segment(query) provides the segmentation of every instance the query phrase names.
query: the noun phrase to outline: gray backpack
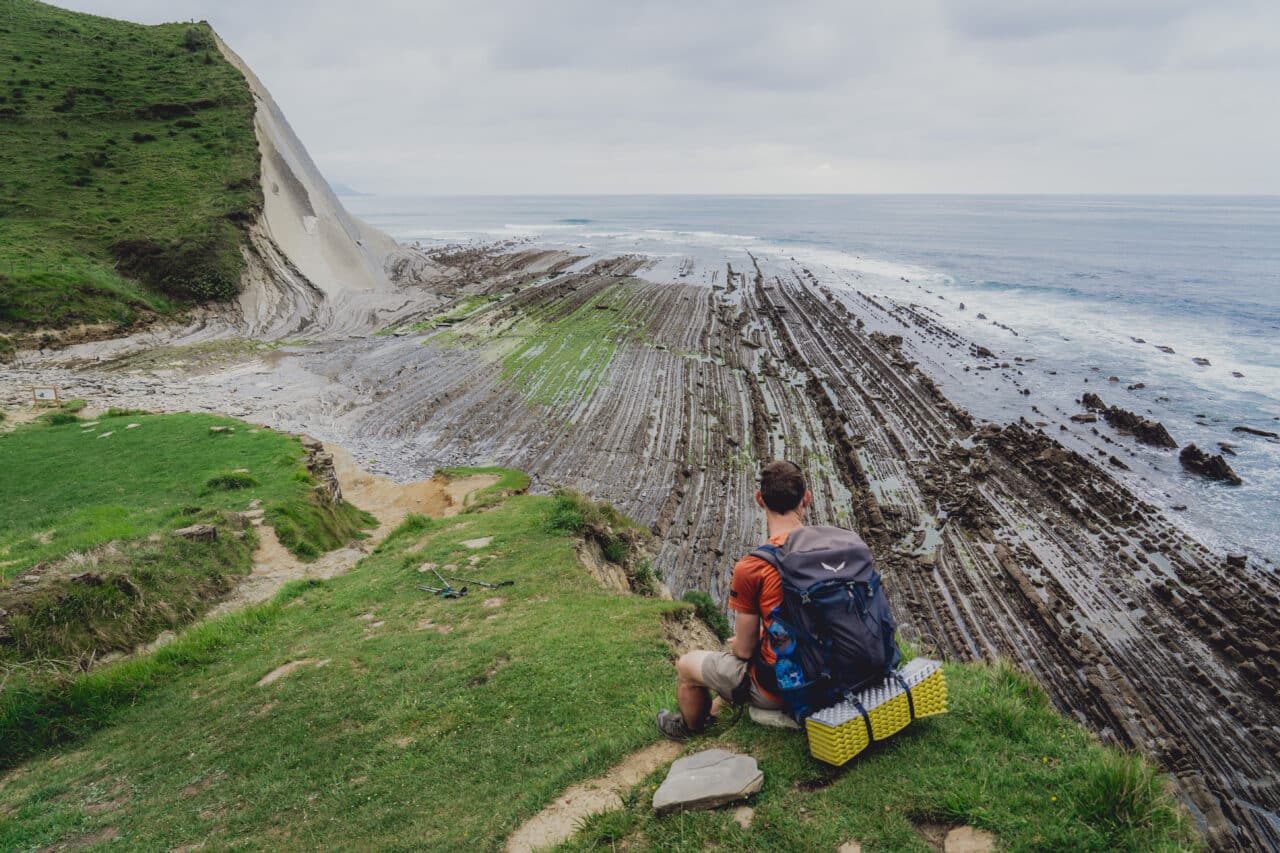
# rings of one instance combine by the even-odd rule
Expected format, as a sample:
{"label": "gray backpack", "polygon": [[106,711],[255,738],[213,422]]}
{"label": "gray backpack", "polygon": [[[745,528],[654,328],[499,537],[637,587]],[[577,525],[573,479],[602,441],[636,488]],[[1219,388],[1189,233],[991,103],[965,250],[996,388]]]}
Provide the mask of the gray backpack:
{"label": "gray backpack", "polygon": [[790,534],[783,546],[764,545],[751,554],[766,561],[780,573],[784,602],[765,617],[770,644],[778,659],[772,668],[759,659],[755,670],[769,689],[768,675],[771,671],[788,712],[799,721],[817,709],[832,705],[848,693],[891,674],[902,658],[896,642],[896,625],[881,587],[881,577],[873,566],[869,548],[857,534],[838,527],[803,527]]}

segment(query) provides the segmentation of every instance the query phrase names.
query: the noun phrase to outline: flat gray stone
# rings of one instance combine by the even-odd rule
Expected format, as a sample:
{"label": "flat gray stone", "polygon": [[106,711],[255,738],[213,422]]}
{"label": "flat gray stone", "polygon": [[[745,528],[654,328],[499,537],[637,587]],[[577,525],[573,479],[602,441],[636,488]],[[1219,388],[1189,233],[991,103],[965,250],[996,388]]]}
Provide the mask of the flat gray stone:
{"label": "flat gray stone", "polygon": [[679,811],[709,809],[748,797],[761,789],[764,777],[754,758],[720,749],[711,749],[678,759],[673,763],[667,776],[654,795],[653,808],[659,816]]}

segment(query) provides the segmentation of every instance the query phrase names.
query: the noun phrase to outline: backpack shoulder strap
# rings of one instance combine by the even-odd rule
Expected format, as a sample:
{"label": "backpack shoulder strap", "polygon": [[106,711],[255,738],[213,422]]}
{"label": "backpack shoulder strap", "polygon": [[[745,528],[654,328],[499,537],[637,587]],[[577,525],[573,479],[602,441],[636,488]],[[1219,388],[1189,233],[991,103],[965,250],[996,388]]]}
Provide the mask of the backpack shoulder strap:
{"label": "backpack shoulder strap", "polygon": [[776,569],[781,571],[781,563],[782,557],[780,547],[767,543],[752,551],[747,555],[763,560],[771,565]]}

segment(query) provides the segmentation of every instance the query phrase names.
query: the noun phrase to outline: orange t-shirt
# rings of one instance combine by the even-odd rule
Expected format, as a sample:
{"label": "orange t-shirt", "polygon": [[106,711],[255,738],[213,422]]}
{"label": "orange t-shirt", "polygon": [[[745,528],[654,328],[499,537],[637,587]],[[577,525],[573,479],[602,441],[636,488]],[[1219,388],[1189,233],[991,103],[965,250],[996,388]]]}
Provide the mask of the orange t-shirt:
{"label": "orange t-shirt", "polygon": [[[728,602],[729,607],[736,611],[761,617],[761,634],[758,658],[770,667],[776,662],[776,656],[771,647],[767,630],[770,613],[782,604],[783,596],[780,577],[776,569],[769,563],[757,557],[746,555],[737,562],[733,571]],[[757,660],[753,659],[750,668],[751,675],[757,686],[772,699],[778,699],[773,688],[777,685],[771,671],[762,678],[756,671]],[[767,543],[781,547],[789,536],[790,531],[768,538]]]}

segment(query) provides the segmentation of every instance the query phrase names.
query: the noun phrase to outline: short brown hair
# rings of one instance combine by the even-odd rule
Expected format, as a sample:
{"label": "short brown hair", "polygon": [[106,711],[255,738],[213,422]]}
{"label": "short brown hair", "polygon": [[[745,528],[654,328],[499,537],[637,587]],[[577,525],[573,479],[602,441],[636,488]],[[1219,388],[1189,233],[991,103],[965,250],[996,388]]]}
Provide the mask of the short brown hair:
{"label": "short brown hair", "polygon": [[760,473],[760,497],[768,509],[776,513],[784,513],[793,510],[800,505],[808,488],[802,470],[795,462],[785,461],[774,461],[762,466]]}

